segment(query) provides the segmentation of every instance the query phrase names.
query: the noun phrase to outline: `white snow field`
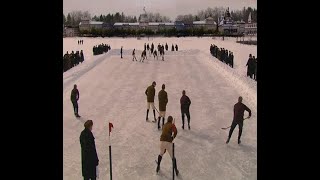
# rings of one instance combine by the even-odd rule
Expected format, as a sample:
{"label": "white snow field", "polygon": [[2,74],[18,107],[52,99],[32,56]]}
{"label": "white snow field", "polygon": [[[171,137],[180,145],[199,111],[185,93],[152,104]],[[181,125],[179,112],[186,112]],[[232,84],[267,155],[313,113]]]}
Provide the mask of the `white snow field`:
{"label": "white snow field", "polygon": [[[81,165],[81,151],[79,139],[80,133],[84,129],[83,124],[86,120],[90,119],[94,121],[93,130],[99,161],[99,179],[109,179],[108,121],[112,122],[114,126],[111,134],[113,174],[113,179],[120,180],[159,180],[172,179],[172,162],[167,152],[162,159],[160,173],[156,174],[156,160],[159,153],[160,134],[155,123],[145,121],[147,105],[145,91],[152,82],[156,81],[156,91],[155,104],[158,109],[158,100],[157,95],[164,82],[169,99],[166,115],[172,115],[175,119],[175,123],[178,129],[178,134],[175,140],[175,154],[180,175],[175,179],[192,180],[248,180],[257,179],[257,83],[246,76],[246,64],[249,54],[256,55],[257,51],[256,46],[235,43],[235,38],[216,39],[191,37],[187,38],[145,38],[139,40],[135,38],[83,38],[84,44],[79,46],[76,41],[81,38],[64,38],[64,53],[79,50],[84,50],[85,62],[63,73],[63,176],[65,180],[82,180]],[[239,96],[243,96],[243,101],[252,111],[252,117],[244,122],[241,145],[237,145],[238,127],[234,130],[230,143],[226,144],[228,131],[220,128],[230,126],[233,118],[233,107]],[[136,56],[139,60],[144,43],[152,43],[156,45],[168,43],[170,51],[172,43],[179,45],[179,52],[165,51],[165,61],[155,60],[151,56],[143,63],[132,61],[131,51],[136,47]],[[190,109],[191,121],[191,130],[181,128],[180,100],[182,89],[186,91],[192,102]],[[219,47],[223,47],[234,52],[234,70],[210,55],[209,49],[211,44],[215,44]],[[70,94],[74,84],[77,84],[80,93],[79,108],[80,120],[74,117]],[[112,49],[108,53],[92,57],[92,47],[101,43],[110,44]],[[123,59],[120,59],[120,49],[122,45],[124,52]],[[149,119],[153,119],[153,114],[150,110]]]}

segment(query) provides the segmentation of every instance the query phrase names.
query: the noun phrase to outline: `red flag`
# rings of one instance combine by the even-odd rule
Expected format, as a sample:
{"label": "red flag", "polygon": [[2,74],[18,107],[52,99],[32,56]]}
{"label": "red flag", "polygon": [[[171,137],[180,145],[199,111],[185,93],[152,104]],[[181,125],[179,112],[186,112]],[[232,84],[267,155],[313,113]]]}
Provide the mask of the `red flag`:
{"label": "red flag", "polygon": [[113,124],[109,122],[109,135],[110,137],[111,129],[112,127],[113,129]]}

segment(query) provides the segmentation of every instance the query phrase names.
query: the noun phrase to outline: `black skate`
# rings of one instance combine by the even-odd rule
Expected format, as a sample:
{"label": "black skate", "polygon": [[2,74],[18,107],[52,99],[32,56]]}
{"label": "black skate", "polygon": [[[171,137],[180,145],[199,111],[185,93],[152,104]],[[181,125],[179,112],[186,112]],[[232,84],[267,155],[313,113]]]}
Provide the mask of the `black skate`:
{"label": "black skate", "polygon": [[179,176],[179,170],[175,170],[176,174],[176,176]]}

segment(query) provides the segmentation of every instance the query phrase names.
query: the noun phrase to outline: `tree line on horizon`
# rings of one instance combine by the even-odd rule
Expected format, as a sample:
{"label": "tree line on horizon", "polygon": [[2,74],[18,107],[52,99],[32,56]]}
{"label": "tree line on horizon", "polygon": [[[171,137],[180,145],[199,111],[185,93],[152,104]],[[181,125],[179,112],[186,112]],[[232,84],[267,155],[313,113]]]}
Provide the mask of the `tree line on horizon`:
{"label": "tree line on horizon", "polygon": [[[112,24],[116,22],[127,22],[132,23],[137,22],[141,19],[140,15],[138,18],[135,16],[126,15],[123,13],[117,12],[114,14],[109,13],[105,15],[102,14],[91,17],[91,14],[87,11],[72,11],[65,16],[63,13],[63,24],[67,26],[78,26],[81,21],[81,19],[86,18],[96,21],[99,21]],[[219,17],[225,14],[226,8],[222,7],[218,7],[212,8],[208,7],[207,9],[199,11],[196,15],[188,14],[182,15],[178,15],[174,21],[181,21],[187,23],[194,21],[200,21],[204,20],[208,17],[212,17],[217,23]],[[241,10],[230,10],[231,17],[236,21],[240,21],[242,20],[246,22],[251,11],[252,21],[257,23],[257,9],[249,7],[245,7]],[[173,22],[170,18],[159,13],[152,13],[147,13],[149,23],[150,22]]]}

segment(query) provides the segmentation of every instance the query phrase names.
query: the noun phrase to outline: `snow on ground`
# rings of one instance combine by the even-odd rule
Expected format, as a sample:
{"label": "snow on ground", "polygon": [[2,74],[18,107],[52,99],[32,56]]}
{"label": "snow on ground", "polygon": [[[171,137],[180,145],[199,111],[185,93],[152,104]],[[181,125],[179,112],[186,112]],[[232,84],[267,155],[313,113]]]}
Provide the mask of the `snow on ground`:
{"label": "snow on ground", "polygon": [[[257,151],[256,82],[246,77],[244,69],[249,53],[256,55],[256,46],[237,44],[233,38],[223,40],[219,39],[189,37],[191,38],[154,38],[137,40],[136,38],[83,38],[84,45],[77,45],[78,38],[64,38],[64,52],[74,50],[84,50],[85,62],[64,73],[63,78],[63,104],[64,112],[63,117],[64,167],[64,179],[73,180],[81,179],[81,152],[79,138],[85,120],[90,119],[94,121],[93,132],[100,161],[99,167],[100,179],[109,178],[108,127],[108,121],[112,122],[114,126],[111,137],[112,145],[113,179],[125,179],[172,179],[172,168],[169,154],[165,154],[162,161],[160,175],[156,175],[155,171],[156,165],[154,161],[159,153],[159,138],[161,132],[157,130],[157,124],[145,122],[146,108],[146,99],[144,91],[153,81],[157,81],[156,94],[161,90],[161,85],[165,82],[169,100],[167,107],[167,115],[172,115],[176,120],[178,135],[175,141],[175,149],[178,167],[181,174],[178,179],[209,179],[228,179],[232,180],[249,179],[257,179]],[[244,97],[244,103],[250,107],[254,115],[244,124],[241,146],[236,143],[239,128],[236,128],[229,144],[225,144],[229,130],[222,130],[221,127],[226,127],[231,124],[233,113],[233,106],[240,95]],[[166,51],[165,61],[157,61],[150,57],[144,63],[132,62],[132,49],[136,47],[136,55],[139,60],[144,43],[152,43],[156,44],[167,42],[170,50],[172,43],[179,45],[179,52]],[[235,69],[231,69],[210,55],[209,48],[212,43],[234,52],[235,60]],[[179,101],[183,88],[192,101],[190,109],[191,117],[191,130],[182,130]],[[73,84],[77,84],[80,92],[79,111],[82,118],[78,119],[74,118],[70,96]],[[92,47],[101,43],[111,44],[112,51],[98,56],[92,56]],[[124,58],[120,59],[120,46],[124,47]],[[159,99],[154,98],[157,108]],[[154,117],[151,111],[149,118]]]}

